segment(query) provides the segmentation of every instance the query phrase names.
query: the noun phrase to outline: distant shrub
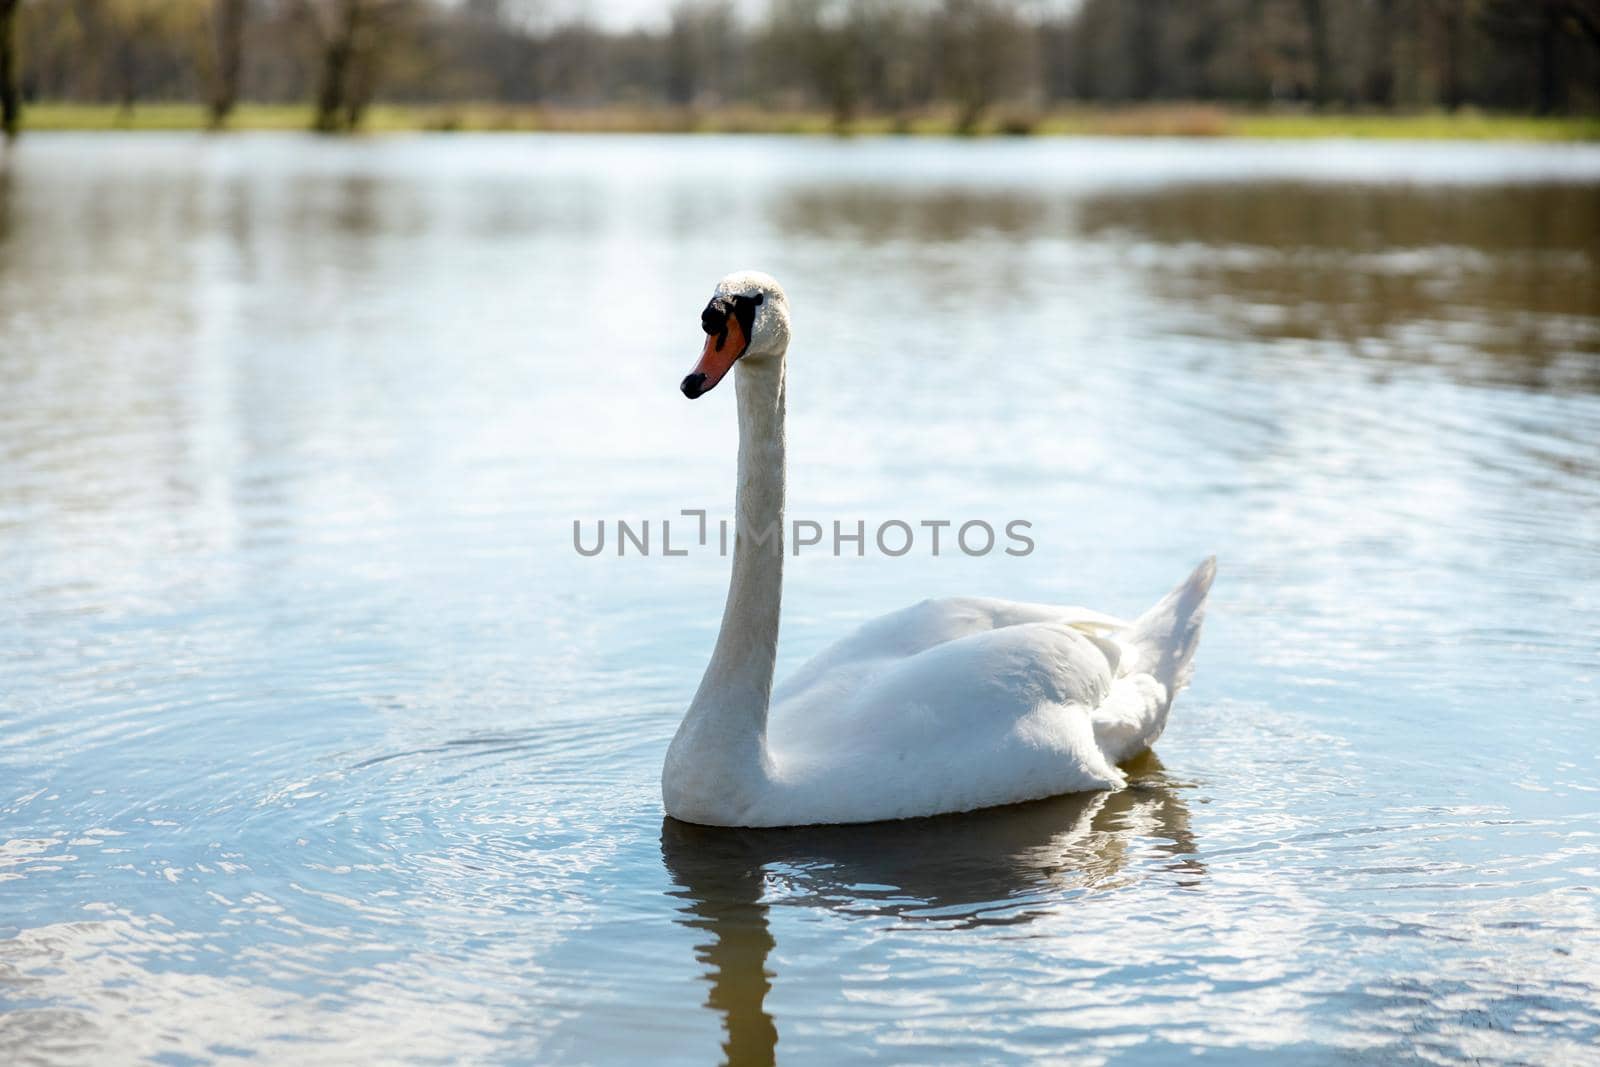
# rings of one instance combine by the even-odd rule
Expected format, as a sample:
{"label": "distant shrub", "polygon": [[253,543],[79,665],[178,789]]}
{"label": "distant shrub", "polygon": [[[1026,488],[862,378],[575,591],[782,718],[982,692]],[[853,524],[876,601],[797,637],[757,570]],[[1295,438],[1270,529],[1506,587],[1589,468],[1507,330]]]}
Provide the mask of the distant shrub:
{"label": "distant shrub", "polygon": [[1001,134],[1007,136],[1030,136],[1037,132],[1040,124],[1040,116],[1034,112],[1010,112],[1002,115],[998,120],[997,131]]}

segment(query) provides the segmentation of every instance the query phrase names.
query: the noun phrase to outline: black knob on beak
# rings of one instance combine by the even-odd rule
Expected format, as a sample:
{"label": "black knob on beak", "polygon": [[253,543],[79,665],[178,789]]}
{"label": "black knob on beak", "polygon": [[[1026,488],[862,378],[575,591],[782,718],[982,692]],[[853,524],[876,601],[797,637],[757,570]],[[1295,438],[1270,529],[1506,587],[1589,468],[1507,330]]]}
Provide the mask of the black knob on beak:
{"label": "black knob on beak", "polygon": [[683,380],[680,387],[684,395],[690,399],[697,399],[705,390],[706,374],[697,372],[687,375]]}

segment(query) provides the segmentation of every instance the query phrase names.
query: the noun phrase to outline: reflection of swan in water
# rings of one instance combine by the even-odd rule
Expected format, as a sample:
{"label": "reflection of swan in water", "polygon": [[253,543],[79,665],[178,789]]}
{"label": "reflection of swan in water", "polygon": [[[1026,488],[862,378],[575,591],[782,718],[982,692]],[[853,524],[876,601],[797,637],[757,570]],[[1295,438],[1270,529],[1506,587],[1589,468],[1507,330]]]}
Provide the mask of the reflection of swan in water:
{"label": "reflection of swan in water", "polygon": [[1173,858],[1165,869],[1182,874],[1179,885],[1193,884],[1203,875],[1181,790],[1166,778],[1158,758],[1148,753],[1126,765],[1130,788],[1119,792],[1065,795],[1028,804],[907,822],[765,830],[703,827],[665,818],[662,833],[663,858],[685,904],[678,922],[709,934],[696,947],[711,984],[708,1005],[724,1016],[727,1061],[737,1064],[773,1063],[778,1029],[763,1004],[773,976],[765,967],[774,942],[763,897],[770,879],[783,882],[785,906],[849,902],[851,914],[875,914],[969,926],[1026,923],[1046,909],[1060,907],[1059,891],[1107,885],[1123,874],[1129,854],[1142,837]]}

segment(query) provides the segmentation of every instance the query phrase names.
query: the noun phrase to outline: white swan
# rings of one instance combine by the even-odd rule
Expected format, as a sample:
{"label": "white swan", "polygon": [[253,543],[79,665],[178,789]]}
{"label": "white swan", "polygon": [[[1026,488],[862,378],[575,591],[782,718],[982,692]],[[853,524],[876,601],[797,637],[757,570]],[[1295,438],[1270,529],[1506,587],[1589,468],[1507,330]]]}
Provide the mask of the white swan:
{"label": "white swan", "polygon": [[719,635],[704,677],[667,753],[661,782],[667,814],[691,823],[752,827],[877,821],[949,813],[1125,785],[1118,764],[1144,751],[1161,735],[1175,693],[1187,682],[1215,565],[1209,558],[1179,587],[1131,624],[1092,610],[976,598],[929,600],[871,621],[806,664],[785,685],[772,689],[780,613],[783,551],[778,536],[760,536],[782,528],[785,478],[785,359],[790,336],[789,306],[782,288],[766,274],[742,271],[722,279],[701,318],[708,337],[700,361],[681,387],[691,400],[711,390],[735,364],[739,426],[737,517],[731,584]]}

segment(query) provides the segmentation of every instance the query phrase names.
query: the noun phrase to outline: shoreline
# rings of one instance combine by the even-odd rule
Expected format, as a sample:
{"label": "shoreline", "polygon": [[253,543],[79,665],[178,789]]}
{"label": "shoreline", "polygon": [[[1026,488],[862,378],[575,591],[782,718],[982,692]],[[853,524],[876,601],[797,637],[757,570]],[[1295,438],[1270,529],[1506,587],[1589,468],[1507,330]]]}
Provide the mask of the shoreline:
{"label": "shoreline", "polygon": [[[1038,112],[999,107],[965,137],[1041,137],[1062,136],[1284,139],[1351,138],[1356,139],[1569,142],[1600,140],[1600,116],[1536,117],[1475,112],[1384,114],[1229,109],[1206,105],[1173,104],[1118,108],[1073,108]],[[380,105],[369,109],[359,135],[426,132],[554,132],[640,134],[776,134],[806,136],[960,136],[952,113],[934,110],[905,116],[863,115],[841,132],[825,112],[722,108],[696,111],[663,107],[555,108],[490,104]],[[117,105],[43,103],[24,107],[22,131],[201,131],[210,125],[204,105],[189,103],[149,103],[125,109]],[[247,104],[239,106],[227,125],[226,131],[310,130],[312,113],[308,106]]]}

